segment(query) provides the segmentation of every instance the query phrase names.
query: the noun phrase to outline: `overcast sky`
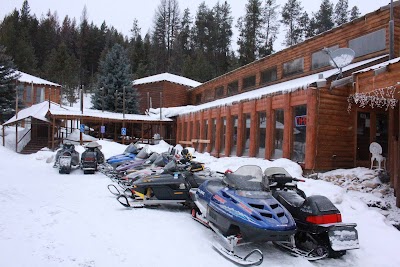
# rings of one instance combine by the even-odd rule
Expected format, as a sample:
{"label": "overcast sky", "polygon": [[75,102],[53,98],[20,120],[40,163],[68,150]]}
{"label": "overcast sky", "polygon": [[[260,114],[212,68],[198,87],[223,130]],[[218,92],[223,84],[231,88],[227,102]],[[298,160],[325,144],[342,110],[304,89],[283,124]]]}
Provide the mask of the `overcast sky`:
{"label": "overcast sky", "polygon": [[[86,4],[89,22],[93,21],[99,27],[104,20],[109,27],[111,25],[125,35],[130,36],[130,31],[134,19],[137,19],[143,35],[153,26],[153,20],[156,8],[160,4],[160,0],[28,0],[31,10],[31,14],[35,14],[38,19],[49,10],[52,12],[57,11],[60,24],[66,15],[72,18],[75,17],[78,23],[79,23],[83,8]],[[348,0],[350,8],[357,5],[362,15],[376,10],[381,7],[390,3],[390,0]],[[194,17],[199,5],[204,1],[208,7],[212,7],[218,2],[222,2],[225,0],[178,0],[181,13],[186,7],[190,9],[192,17]],[[23,0],[0,0],[0,18],[2,21],[4,17],[15,9],[20,10],[22,6]],[[232,10],[232,15],[234,19],[233,28],[238,18],[244,15],[245,5],[248,1],[246,0],[228,0]],[[310,14],[318,10],[322,0],[302,0],[303,9]],[[277,40],[274,45],[274,48],[279,50],[282,40]],[[282,7],[288,0],[276,0],[276,3]],[[236,32],[232,40],[233,47],[236,47]],[[335,5],[338,0],[331,0]],[[284,35],[282,27],[280,36]]]}

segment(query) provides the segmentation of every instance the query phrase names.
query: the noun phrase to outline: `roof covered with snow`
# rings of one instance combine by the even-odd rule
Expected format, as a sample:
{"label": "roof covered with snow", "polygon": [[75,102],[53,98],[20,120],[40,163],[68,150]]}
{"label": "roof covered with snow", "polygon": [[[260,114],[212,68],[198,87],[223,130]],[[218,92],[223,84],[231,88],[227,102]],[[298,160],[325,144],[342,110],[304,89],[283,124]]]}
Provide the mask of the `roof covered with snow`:
{"label": "roof covered with snow", "polygon": [[157,122],[161,121],[165,122],[173,121],[163,115],[161,120],[159,114],[142,115],[136,114],[125,114],[125,118],[122,113],[118,113],[108,112],[99,110],[89,109],[84,109],[83,112],[78,108],[62,106],[58,104],[51,102],[49,110],[49,101],[45,101],[38,104],[33,105],[30,107],[23,109],[18,112],[18,116],[14,116],[2,125],[8,125],[20,120],[25,119],[30,117],[38,119],[44,121],[48,122],[49,120],[45,117],[49,111],[51,115],[62,116],[87,117],[101,118],[113,120],[138,121]]}
{"label": "roof covered with snow", "polygon": [[[45,101],[31,106],[27,108],[20,110],[17,115],[16,117],[15,115],[3,124],[4,125],[8,125],[13,123],[30,117],[35,118],[39,120],[49,122],[49,121],[46,117],[46,115],[49,109],[49,101]],[[65,108],[61,107],[60,106],[60,105],[53,102],[50,102],[50,108],[51,110],[55,110],[59,109],[61,110],[65,110]]]}
{"label": "roof covered with snow", "polygon": [[[181,114],[186,114],[203,110],[215,107],[232,105],[233,104],[245,100],[259,99],[265,96],[280,93],[287,93],[307,88],[314,83],[321,81],[325,81],[329,78],[338,74],[338,69],[331,69],[326,71],[279,83],[267,86],[254,90],[221,99],[220,99],[195,106],[190,106],[170,108],[163,108],[161,112],[169,117],[177,116]],[[388,55],[385,55],[354,63],[347,66],[342,69],[345,72],[386,57]],[[159,109],[151,109],[150,113],[156,114],[159,113]],[[322,80],[318,77],[322,75]]]}
{"label": "roof covered with snow", "polygon": [[163,74],[159,74],[139,79],[133,81],[133,85],[135,85],[151,83],[163,81],[169,81],[169,82],[183,85],[192,87],[196,87],[202,84],[198,82],[181,76],[180,76],[169,73],[161,73]]}
{"label": "roof covered with snow", "polygon": [[35,76],[19,71],[17,71],[17,74],[21,75],[20,76],[18,79],[19,82],[31,83],[35,84],[46,85],[52,86],[61,87],[61,85],[51,82]]}
{"label": "roof covered with snow", "polygon": [[363,73],[367,72],[371,70],[374,70],[385,67],[389,65],[394,64],[400,62],[400,57],[397,58],[380,63],[364,69],[354,72],[353,74]]}

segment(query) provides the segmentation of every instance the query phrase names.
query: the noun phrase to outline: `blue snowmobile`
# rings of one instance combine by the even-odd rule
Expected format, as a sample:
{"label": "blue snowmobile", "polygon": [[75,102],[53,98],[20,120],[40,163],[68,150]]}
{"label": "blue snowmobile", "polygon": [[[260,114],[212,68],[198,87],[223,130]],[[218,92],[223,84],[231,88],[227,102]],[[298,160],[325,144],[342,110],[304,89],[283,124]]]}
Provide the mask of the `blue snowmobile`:
{"label": "blue snowmobile", "polygon": [[115,155],[107,159],[106,162],[116,168],[118,166],[122,164],[123,162],[135,159],[135,158],[138,153],[140,149],[136,144],[132,143],[131,143],[125,150],[123,154],[121,154]]}
{"label": "blue snowmobile", "polygon": [[296,232],[296,225],[292,216],[272,195],[268,188],[268,184],[263,183],[263,174],[260,166],[246,165],[241,167],[233,173],[225,173],[223,180],[209,180],[200,185],[198,189],[195,188],[190,190],[190,194],[195,205],[192,211],[192,217],[213,230],[216,234],[220,242],[213,244],[216,250],[231,261],[244,266],[255,265],[261,264],[263,260],[263,253],[258,249],[254,249],[243,258],[235,253],[235,247],[241,244],[252,242],[281,241],[294,243],[293,237]]}

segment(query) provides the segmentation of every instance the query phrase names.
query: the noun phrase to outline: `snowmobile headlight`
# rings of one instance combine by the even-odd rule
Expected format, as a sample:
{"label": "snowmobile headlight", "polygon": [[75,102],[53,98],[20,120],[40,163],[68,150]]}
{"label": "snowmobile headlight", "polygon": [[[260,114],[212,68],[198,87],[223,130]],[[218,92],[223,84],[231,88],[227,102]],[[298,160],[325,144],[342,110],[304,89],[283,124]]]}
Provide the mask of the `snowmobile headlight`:
{"label": "snowmobile headlight", "polygon": [[268,192],[262,191],[254,191],[240,190],[236,190],[236,194],[239,196],[250,198],[264,198],[270,195]]}

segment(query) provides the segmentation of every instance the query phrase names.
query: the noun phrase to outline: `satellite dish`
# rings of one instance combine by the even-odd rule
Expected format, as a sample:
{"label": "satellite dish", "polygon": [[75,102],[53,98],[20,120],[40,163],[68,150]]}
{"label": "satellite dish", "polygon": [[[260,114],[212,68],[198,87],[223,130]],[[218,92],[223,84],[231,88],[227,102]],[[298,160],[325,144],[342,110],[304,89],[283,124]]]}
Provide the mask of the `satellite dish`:
{"label": "satellite dish", "polygon": [[347,66],[351,63],[355,56],[355,51],[349,48],[340,48],[334,51],[330,51],[329,49],[325,48],[324,47],[323,51],[328,54],[330,58],[329,62],[331,66],[336,68],[339,70],[339,74],[337,78],[338,79],[342,77],[343,77],[342,71],[342,67],[343,68]]}

